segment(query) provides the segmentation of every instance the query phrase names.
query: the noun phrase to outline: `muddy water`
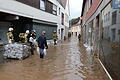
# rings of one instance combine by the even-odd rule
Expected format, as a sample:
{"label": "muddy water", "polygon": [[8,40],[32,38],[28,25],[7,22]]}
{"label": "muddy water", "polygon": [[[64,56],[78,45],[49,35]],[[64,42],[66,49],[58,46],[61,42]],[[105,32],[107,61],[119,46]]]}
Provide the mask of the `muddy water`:
{"label": "muddy water", "polygon": [[95,65],[92,61],[92,58],[91,58],[89,53],[85,51],[84,47],[80,44],[77,43],[79,43],[76,38],[71,38],[71,39],[64,41],[66,42],[61,42],[57,45],[56,46],[52,45],[49,45],[48,53],[45,57],[44,59],[40,59],[37,53],[37,51],[35,55],[34,55],[24,60],[18,61],[19,60],[15,60],[7,61],[6,63],[0,64],[0,80],[107,80],[105,73],[100,70],[99,65],[98,67],[96,62]]}

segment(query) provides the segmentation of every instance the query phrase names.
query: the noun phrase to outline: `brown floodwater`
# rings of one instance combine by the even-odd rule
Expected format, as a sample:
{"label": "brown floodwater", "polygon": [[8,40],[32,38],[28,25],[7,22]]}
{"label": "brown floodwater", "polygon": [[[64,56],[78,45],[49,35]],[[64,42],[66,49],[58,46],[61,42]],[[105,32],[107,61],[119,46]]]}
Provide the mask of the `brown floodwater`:
{"label": "brown floodwater", "polygon": [[50,46],[49,44],[49,49],[47,50],[47,54],[44,59],[40,59],[38,54],[35,51],[35,55],[31,56],[28,58],[24,60],[8,60],[5,62],[0,64],[0,80],[108,80],[105,73],[102,70],[97,62],[93,61],[92,57],[91,57],[89,52],[86,52],[86,51],[82,44],[78,42],[79,41],[75,38],[77,37],[73,37],[65,41],[61,42],[60,42],[55,46],[51,44]]}

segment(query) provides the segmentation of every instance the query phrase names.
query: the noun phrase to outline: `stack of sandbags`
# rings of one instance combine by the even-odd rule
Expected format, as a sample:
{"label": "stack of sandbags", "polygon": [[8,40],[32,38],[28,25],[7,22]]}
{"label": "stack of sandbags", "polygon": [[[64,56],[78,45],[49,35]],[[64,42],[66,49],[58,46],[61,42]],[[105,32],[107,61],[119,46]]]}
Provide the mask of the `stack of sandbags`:
{"label": "stack of sandbags", "polygon": [[30,47],[29,46],[17,43],[11,43],[13,44],[8,44],[4,46],[5,52],[4,53],[4,57],[9,58],[19,59],[23,59],[27,57],[31,54],[30,51]]}

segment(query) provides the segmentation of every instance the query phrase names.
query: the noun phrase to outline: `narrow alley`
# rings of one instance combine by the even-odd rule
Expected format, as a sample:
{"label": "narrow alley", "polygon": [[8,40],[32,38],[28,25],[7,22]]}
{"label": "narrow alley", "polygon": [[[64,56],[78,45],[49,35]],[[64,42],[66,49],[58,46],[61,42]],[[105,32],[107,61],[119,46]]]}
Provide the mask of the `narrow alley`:
{"label": "narrow alley", "polygon": [[105,73],[97,62],[97,60],[93,62],[93,60],[90,53],[86,51],[86,50],[82,44],[77,39],[77,37],[72,37],[67,40],[62,42],[60,42],[55,46],[51,44],[49,45],[49,49],[47,50],[47,54],[44,59],[40,59],[37,53],[37,52],[32,56],[24,60],[9,60],[2,64],[0,64],[0,80],[109,80],[106,75]]}

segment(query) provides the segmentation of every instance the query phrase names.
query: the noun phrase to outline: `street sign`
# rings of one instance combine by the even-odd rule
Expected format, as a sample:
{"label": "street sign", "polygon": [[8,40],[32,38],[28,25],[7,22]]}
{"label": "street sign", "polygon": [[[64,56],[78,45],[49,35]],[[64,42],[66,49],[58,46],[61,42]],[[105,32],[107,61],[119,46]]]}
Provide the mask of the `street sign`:
{"label": "street sign", "polygon": [[112,0],[112,8],[116,9],[120,9],[120,0]]}

